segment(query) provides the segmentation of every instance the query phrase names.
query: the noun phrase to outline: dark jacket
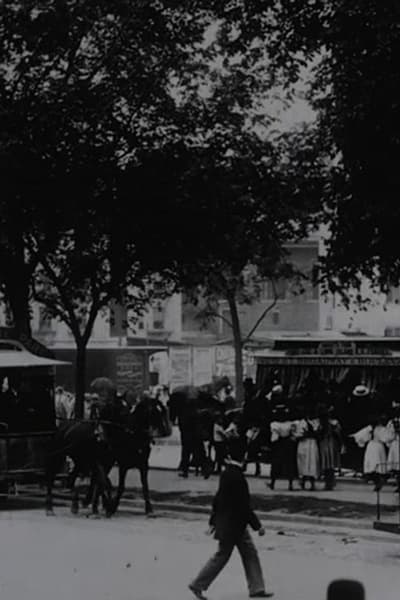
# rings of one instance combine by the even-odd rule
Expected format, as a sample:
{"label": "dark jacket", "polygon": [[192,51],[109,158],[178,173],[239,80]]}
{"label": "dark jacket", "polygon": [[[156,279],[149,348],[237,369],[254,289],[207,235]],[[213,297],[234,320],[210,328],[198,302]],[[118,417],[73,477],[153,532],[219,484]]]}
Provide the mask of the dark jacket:
{"label": "dark jacket", "polygon": [[261,527],[261,523],[251,508],[249,486],[241,468],[235,465],[228,465],[220,477],[219,488],[214,498],[212,512],[210,519],[210,526],[215,527],[215,538],[221,541],[234,543],[239,540],[248,525],[258,531]]}

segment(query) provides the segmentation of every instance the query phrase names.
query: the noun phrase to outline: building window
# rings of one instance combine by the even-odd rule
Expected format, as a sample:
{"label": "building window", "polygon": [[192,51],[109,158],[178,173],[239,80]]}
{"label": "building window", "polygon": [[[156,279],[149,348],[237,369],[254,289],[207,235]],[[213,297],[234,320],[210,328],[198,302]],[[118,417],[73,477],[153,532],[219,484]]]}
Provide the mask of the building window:
{"label": "building window", "polygon": [[122,337],[126,335],[127,323],[127,311],[126,307],[114,301],[110,304],[110,337]]}
{"label": "building window", "polygon": [[399,304],[400,302],[400,286],[390,286],[390,287],[387,294],[387,301],[388,303],[392,303]]}
{"label": "building window", "polygon": [[153,329],[160,330],[164,328],[164,310],[163,306],[161,302],[158,302],[153,308]]}
{"label": "building window", "polygon": [[279,311],[273,311],[272,316],[272,321],[273,325],[279,325],[280,319],[280,315]]}
{"label": "building window", "polygon": [[384,333],[385,337],[400,337],[400,327],[386,327]]}

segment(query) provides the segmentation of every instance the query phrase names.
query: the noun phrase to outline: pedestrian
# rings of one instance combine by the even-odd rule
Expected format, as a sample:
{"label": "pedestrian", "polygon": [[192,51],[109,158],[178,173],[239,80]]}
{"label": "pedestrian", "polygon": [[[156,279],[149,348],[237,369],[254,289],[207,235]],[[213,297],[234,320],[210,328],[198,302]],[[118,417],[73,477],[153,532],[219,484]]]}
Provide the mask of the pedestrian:
{"label": "pedestrian", "polygon": [[298,438],[297,453],[297,465],[298,473],[301,487],[304,491],[306,482],[310,481],[310,490],[315,491],[315,481],[319,478],[320,470],[319,449],[317,439],[320,427],[319,419],[315,417],[315,411],[310,408],[305,408],[303,412],[303,417],[296,424],[296,437]]}
{"label": "pedestrian", "polygon": [[400,405],[396,402],[392,402],[392,417],[388,424],[389,447],[387,463],[389,472],[395,477],[396,483],[396,492],[400,492],[400,430],[399,409]]}
{"label": "pedestrian", "polygon": [[68,408],[65,393],[63,387],[57,386],[55,390],[55,407],[56,423],[56,427],[66,424],[65,423],[68,419]]}
{"label": "pedestrian", "polygon": [[226,439],[224,427],[224,416],[222,412],[220,412],[216,415],[215,422],[213,428],[213,443],[215,454],[214,468],[216,473],[220,474],[224,463],[226,452]]}
{"label": "pedestrian", "polygon": [[248,525],[261,536],[265,533],[261,523],[251,507],[249,488],[243,470],[244,450],[235,445],[233,448],[229,447],[229,456],[226,460],[226,467],[220,478],[218,490],[214,498],[211,516],[209,521],[210,531],[219,542],[218,550],[209,560],[189,586],[189,588],[198,599],[203,600],[207,597],[202,593],[207,590],[229,560],[235,547],[238,549],[244,567],[250,598],[269,598],[274,594],[266,591],[260,562],[256,547],[248,530]]}
{"label": "pedestrian", "polygon": [[289,411],[287,405],[278,405],[273,412],[273,419],[270,425],[271,435],[271,473],[269,487],[273,491],[277,479],[287,479],[288,483],[288,490],[293,492],[293,482],[297,475],[297,458],[296,451],[297,443],[295,439],[296,424],[290,420]]}
{"label": "pedestrian", "polygon": [[324,478],[325,490],[332,490],[335,486],[335,470],[341,468],[341,453],[343,445],[342,433],[340,424],[338,420],[334,418],[334,408],[325,406],[319,407],[320,431],[319,447],[320,451],[321,469]]}
{"label": "pedestrian", "polygon": [[352,435],[358,445],[365,448],[363,466],[363,472],[364,478],[368,481],[372,480],[375,485],[374,490],[378,491],[382,488],[383,481],[387,471],[387,457],[386,444],[389,444],[389,432],[386,426],[387,418],[383,415],[373,419],[372,424],[366,427]]}

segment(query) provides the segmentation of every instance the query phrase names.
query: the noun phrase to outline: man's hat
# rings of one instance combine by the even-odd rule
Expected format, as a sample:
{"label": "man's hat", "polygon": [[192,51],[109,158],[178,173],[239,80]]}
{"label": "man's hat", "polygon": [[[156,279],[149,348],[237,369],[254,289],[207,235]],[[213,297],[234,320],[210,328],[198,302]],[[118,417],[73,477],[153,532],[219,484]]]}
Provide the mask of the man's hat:
{"label": "man's hat", "polygon": [[353,391],[353,395],[359,397],[367,396],[370,392],[368,388],[365,385],[361,384],[355,387]]}

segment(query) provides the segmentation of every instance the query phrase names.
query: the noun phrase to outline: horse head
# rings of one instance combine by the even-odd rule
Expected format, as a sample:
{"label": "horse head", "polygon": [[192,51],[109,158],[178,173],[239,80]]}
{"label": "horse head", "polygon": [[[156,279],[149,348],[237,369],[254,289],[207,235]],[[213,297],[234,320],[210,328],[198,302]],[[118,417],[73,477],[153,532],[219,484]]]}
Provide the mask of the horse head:
{"label": "horse head", "polygon": [[135,433],[145,435],[150,438],[159,437],[166,437],[171,435],[172,431],[167,408],[163,405],[161,401],[145,393],[135,407],[129,416],[129,425]]}

